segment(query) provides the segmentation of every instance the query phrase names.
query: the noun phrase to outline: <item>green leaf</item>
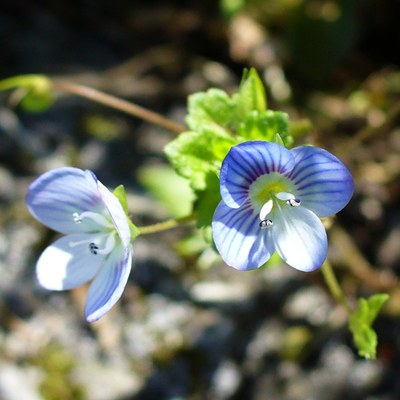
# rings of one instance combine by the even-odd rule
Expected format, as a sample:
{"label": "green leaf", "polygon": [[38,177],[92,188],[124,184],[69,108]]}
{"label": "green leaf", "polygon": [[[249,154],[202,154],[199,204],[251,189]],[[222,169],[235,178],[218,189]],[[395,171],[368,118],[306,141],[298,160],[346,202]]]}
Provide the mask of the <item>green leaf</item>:
{"label": "green leaf", "polygon": [[42,75],[20,75],[0,81],[0,90],[18,89],[19,103],[26,111],[33,112],[42,112],[49,108],[54,103],[54,97],[52,91],[52,85],[50,79]]}
{"label": "green leaf", "polygon": [[235,128],[235,122],[237,122],[236,107],[232,98],[225,92],[219,89],[212,88],[207,91],[196,93],[189,96],[188,105],[188,114],[186,121],[190,129],[190,130],[200,132],[204,130],[209,130],[213,131],[217,134],[229,134],[231,129]]}
{"label": "green leaf", "polygon": [[128,215],[128,207],[126,193],[124,186],[121,184],[113,190],[113,193],[117,198],[121,204],[126,215]]}
{"label": "green leaf", "polygon": [[262,82],[255,69],[244,70],[243,77],[240,86],[239,91],[231,96],[222,90],[214,88],[209,89],[205,92],[200,92],[189,96],[188,107],[188,114],[186,121],[191,131],[201,132],[204,130],[212,131],[218,134],[222,134],[235,135],[239,126],[247,117],[248,113],[255,111],[263,113],[266,109],[266,99],[265,90]]}
{"label": "green leaf", "polygon": [[189,215],[192,211],[193,202],[195,197],[193,192],[189,185],[188,181],[179,176],[171,167],[164,165],[156,166],[142,168],[138,173],[138,177],[141,184],[159,201],[164,205],[172,217],[177,218]]}
{"label": "green leaf", "polygon": [[189,179],[191,187],[195,190],[204,190],[207,185],[207,177],[209,173],[218,174],[222,161],[228,152],[232,145],[237,144],[235,140],[226,134],[204,129],[201,133],[192,131],[182,133],[165,147],[165,152],[169,160],[178,173],[185,178]]}
{"label": "green leaf", "polygon": [[209,173],[206,178],[206,185],[207,189],[203,191],[196,192],[197,200],[195,206],[198,213],[197,227],[202,228],[210,226],[211,224],[214,213],[217,206],[221,200],[219,180],[216,174]]}
{"label": "green leaf", "polygon": [[376,359],[377,337],[376,332],[373,330],[372,325],[382,307],[389,297],[387,294],[375,294],[367,299],[363,298],[360,298],[356,309],[350,317],[349,324],[349,328],[353,335],[353,340],[359,352],[360,356],[370,359]]}
{"label": "green leaf", "polygon": [[265,89],[263,84],[259,76],[254,68],[249,69],[251,70],[244,70],[242,80],[240,86],[239,92],[233,96],[233,99],[236,104],[237,109],[240,114],[241,118],[245,118],[248,113],[254,111],[262,112],[265,111],[267,106]]}
{"label": "green leaf", "polygon": [[130,229],[131,237],[132,240],[139,236],[140,234],[139,227],[138,229],[134,223],[133,223],[129,217],[129,214],[126,193],[124,186],[121,184],[113,190],[113,193],[116,197],[120,203],[127,217],[128,224]]}
{"label": "green leaf", "polygon": [[283,112],[267,110],[262,112],[253,111],[248,114],[245,120],[238,129],[238,135],[241,137],[242,141],[253,140],[263,140],[273,142],[276,140],[276,135],[278,134],[284,145],[289,147],[292,143],[292,139],[289,133],[289,119],[287,114]]}

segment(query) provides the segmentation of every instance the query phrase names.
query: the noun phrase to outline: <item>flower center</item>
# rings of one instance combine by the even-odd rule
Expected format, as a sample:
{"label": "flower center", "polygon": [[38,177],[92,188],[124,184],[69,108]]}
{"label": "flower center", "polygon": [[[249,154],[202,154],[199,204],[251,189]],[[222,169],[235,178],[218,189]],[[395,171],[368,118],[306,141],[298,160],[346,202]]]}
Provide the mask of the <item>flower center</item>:
{"label": "flower center", "polygon": [[267,218],[273,211],[274,207],[280,210],[282,206],[298,207],[301,204],[300,199],[296,198],[295,194],[297,191],[294,185],[290,180],[278,173],[274,172],[260,177],[250,186],[249,193],[252,204],[255,210],[259,210],[260,226],[262,230],[271,227],[273,223],[272,219]]}

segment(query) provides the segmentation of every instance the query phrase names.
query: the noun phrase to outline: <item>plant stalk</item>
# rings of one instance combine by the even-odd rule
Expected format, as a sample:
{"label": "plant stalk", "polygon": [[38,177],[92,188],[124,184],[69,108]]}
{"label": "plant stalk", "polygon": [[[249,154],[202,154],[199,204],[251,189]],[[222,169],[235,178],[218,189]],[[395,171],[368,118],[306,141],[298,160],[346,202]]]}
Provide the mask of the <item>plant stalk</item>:
{"label": "plant stalk", "polygon": [[186,127],[157,113],[117,97],[113,96],[92,88],[82,85],[70,82],[54,80],[52,83],[54,89],[64,92],[77,95],[94,101],[118,110],[151,123],[159,126],[171,132],[178,134],[186,130]]}

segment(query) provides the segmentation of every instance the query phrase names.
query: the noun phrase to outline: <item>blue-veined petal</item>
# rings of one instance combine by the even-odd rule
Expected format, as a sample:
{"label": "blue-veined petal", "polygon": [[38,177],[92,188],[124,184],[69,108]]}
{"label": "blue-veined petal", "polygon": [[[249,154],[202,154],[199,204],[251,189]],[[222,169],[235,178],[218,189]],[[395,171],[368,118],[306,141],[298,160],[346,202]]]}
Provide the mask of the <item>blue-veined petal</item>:
{"label": "blue-veined petal", "polygon": [[320,267],[324,261],[327,255],[327,238],[325,230],[321,221],[314,213],[303,207],[287,207],[283,206],[276,210],[271,217],[273,221],[273,225],[270,229],[275,248],[281,258],[291,266],[299,270],[307,272],[312,271]]}
{"label": "blue-veined petal", "polygon": [[72,215],[78,215],[85,211],[96,211],[104,209],[104,204],[97,188],[97,182],[93,175],[86,173],[80,169],[69,167],[64,167],[49,171],[42,175],[30,185],[27,197],[27,204],[29,209],[33,216],[45,225],[52,229],[65,234],[74,233],[87,232],[97,230],[98,226],[94,220],[90,219],[85,219],[80,223],[75,223]]}
{"label": "blue-veined petal", "polygon": [[273,143],[260,141],[248,141],[232,147],[223,162],[220,175],[220,179],[221,195],[224,202],[229,206],[233,208],[238,208],[247,200],[249,186],[260,176],[273,172],[278,172],[282,174],[287,174],[294,168],[294,158],[289,150],[282,146]]}
{"label": "blue-veined petal", "polygon": [[302,206],[308,208],[316,214],[321,217],[332,215],[338,212],[349,202],[354,190],[354,183],[351,174],[345,165],[336,157],[323,149],[307,146],[304,146],[291,149],[296,161],[296,166],[288,176],[295,184],[298,191],[297,195],[301,201]]}
{"label": "blue-veined petal", "polygon": [[121,204],[114,194],[109,191],[102,183],[98,181],[97,183],[99,192],[112,219],[119,236],[124,246],[125,247],[129,247],[130,243],[131,236],[126,214],[125,213]]}
{"label": "blue-veined petal", "polygon": [[97,254],[93,254],[90,250],[90,243],[94,243],[101,247],[106,240],[108,235],[78,234],[70,234],[62,237],[46,248],[40,256],[36,266],[36,275],[40,284],[47,289],[52,290],[67,290],[79,286],[92,279],[98,271],[104,261],[105,255]]}
{"label": "blue-veined petal", "polygon": [[255,269],[263,265],[270,257],[273,252],[273,245],[271,240],[268,240],[268,230],[264,230],[260,228],[260,224],[259,215],[253,211],[250,207],[245,205],[238,209],[229,208],[222,200],[218,206],[213,217],[212,228],[214,241],[219,252],[225,262],[229,265],[239,270],[248,270]]}
{"label": "blue-veined petal", "polygon": [[118,246],[109,257],[91,284],[88,292],[85,310],[85,315],[88,322],[93,322],[97,320],[110,310],[113,305],[119,300],[126,285],[130,273],[132,260],[132,247],[125,248]]}

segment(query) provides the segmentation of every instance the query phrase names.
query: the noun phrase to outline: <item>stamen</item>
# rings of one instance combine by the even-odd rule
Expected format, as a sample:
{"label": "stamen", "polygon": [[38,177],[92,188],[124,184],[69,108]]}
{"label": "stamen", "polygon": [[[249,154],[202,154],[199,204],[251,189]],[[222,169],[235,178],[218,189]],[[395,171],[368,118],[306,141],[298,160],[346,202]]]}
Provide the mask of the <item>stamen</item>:
{"label": "stamen", "polygon": [[82,219],[79,213],[77,212],[75,212],[72,214],[73,220],[76,224],[80,224],[82,221]]}
{"label": "stamen", "polygon": [[92,240],[90,239],[84,239],[86,240],[76,241],[70,241],[68,244],[69,246],[73,248],[74,247],[84,244],[88,243]]}
{"label": "stamen", "polygon": [[100,254],[104,255],[108,254],[112,251],[115,246],[116,243],[115,236],[113,233],[112,235],[108,235],[107,239],[103,248],[99,248],[97,245],[96,251],[97,252],[93,254]]}
{"label": "stamen", "polygon": [[270,213],[273,207],[273,200],[271,199],[267,201],[262,207],[259,214],[260,220],[262,221],[266,220],[266,216]]}
{"label": "stamen", "polygon": [[73,221],[77,224],[81,224],[84,218],[90,219],[95,222],[99,225],[106,227],[111,227],[113,226],[111,222],[112,221],[107,220],[104,216],[98,213],[93,212],[89,211],[86,211],[80,214],[77,212],[72,213]]}
{"label": "stamen", "polygon": [[259,225],[261,229],[265,229],[271,227],[273,224],[272,220],[268,219],[264,219],[266,220],[262,220]]}
{"label": "stamen", "polygon": [[91,242],[89,245],[89,249],[92,254],[97,255],[97,252],[99,248],[95,243]]}
{"label": "stamen", "polygon": [[298,207],[301,203],[300,199],[292,198],[294,199],[290,199],[286,201],[286,205],[287,204],[293,207]]}
{"label": "stamen", "polygon": [[108,254],[114,249],[116,242],[115,234],[111,234],[106,237],[105,244],[103,239],[100,243],[104,243],[102,248],[99,242],[99,241],[96,243],[92,241],[93,237],[91,239],[87,239],[79,241],[70,241],[69,244],[70,247],[75,247],[81,245],[88,244],[89,250],[92,254],[96,255],[99,254],[104,255]]}
{"label": "stamen", "polygon": [[296,198],[295,197],[293,194],[286,192],[280,192],[276,194],[276,196],[279,200],[288,201]]}

